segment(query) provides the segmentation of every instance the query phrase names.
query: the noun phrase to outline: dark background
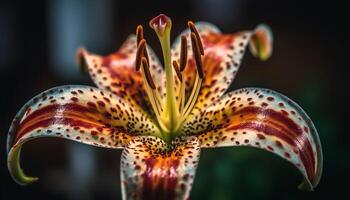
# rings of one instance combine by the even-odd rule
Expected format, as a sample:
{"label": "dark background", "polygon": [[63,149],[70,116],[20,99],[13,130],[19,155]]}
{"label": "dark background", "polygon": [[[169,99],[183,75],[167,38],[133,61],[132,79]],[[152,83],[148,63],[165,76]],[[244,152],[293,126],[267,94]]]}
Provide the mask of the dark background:
{"label": "dark background", "polygon": [[1,89],[0,108],[0,199],[36,198],[41,199],[120,199],[119,164],[120,151],[96,148],[57,139],[41,139],[24,145],[22,156],[22,166],[29,175],[40,176],[40,181],[28,187],[21,187],[12,180],[7,170],[6,161],[6,137],[11,120],[23,104],[33,96],[51,87],[66,84],[93,84],[89,78],[81,74],[75,66],[75,50],[83,45],[93,52],[104,54],[114,51],[139,23],[145,26],[145,36],[159,55],[159,45],[155,35],[147,26],[149,19],[162,12],[170,16],[173,22],[173,38],[185,28],[188,19],[214,22],[225,32],[233,32],[245,29],[251,29],[262,22],[270,25],[273,31],[275,44],[273,56],[266,62],[260,62],[247,53],[232,89],[250,86],[271,88],[285,94],[300,104],[313,120],[319,132],[324,154],[324,172],[320,183],[314,192],[303,192],[298,190],[297,186],[302,177],[292,165],[272,154],[254,149],[241,148],[208,149],[202,151],[200,162],[190,199],[314,199],[333,198],[347,193],[350,165],[349,158],[349,132],[345,128],[347,123],[345,115],[349,113],[348,98],[349,36],[346,30],[349,26],[347,6],[336,1],[222,0],[170,1],[144,1],[128,0],[119,2],[110,0],[98,1],[48,1],[38,0],[21,2],[11,1],[0,2],[0,85]]}

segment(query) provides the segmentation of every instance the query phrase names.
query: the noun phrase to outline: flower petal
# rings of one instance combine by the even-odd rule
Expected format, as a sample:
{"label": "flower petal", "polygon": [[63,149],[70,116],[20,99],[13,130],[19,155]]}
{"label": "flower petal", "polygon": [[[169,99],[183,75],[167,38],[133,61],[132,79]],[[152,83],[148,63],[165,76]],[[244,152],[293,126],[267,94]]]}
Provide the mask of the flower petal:
{"label": "flower petal", "polygon": [[19,158],[21,146],[26,142],[33,139],[41,137],[58,137],[72,140],[95,146],[110,148],[119,148],[124,146],[135,135],[147,135],[159,132],[158,128],[144,115],[139,111],[131,107],[120,98],[107,91],[102,91],[96,88],[85,86],[62,86],[51,89],[40,94],[35,97],[22,107],[14,119],[9,132],[7,145],[8,151],[8,168],[14,180],[20,184],[25,185],[30,183],[36,180],[36,178],[27,177],[21,169],[19,164],[20,158]]}
{"label": "flower petal", "polygon": [[[135,67],[136,49],[136,35],[130,35],[118,51],[106,56],[102,56],[90,53],[83,49],[78,50],[78,58],[79,64],[87,69],[96,85],[100,88],[109,90],[121,97],[133,106],[142,108],[152,114],[153,111],[147,95],[140,71],[137,71]],[[165,77],[164,71],[158,59],[152,49],[147,45],[147,49],[150,59],[150,71],[153,76],[153,79],[161,94],[163,94],[161,85],[164,81]]]}
{"label": "flower petal", "polygon": [[226,95],[206,110],[188,120],[183,129],[184,135],[197,135],[203,147],[242,146],[250,146],[260,148],[274,153],[289,161],[297,167],[305,177],[305,181],[302,187],[306,189],[312,189],[317,186],[321,176],[322,168],[322,153],[320,141],[316,130],[312,122],[305,112],[295,103],[283,95],[268,89],[248,88],[235,91]]}
{"label": "flower petal", "polygon": [[[140,136],[131,141],[122,153],[121,166],[122,187],[123,193],[123,199],[146,199],[150,200],[155,199],[160,200],[164,199],[168,200],[177,199],[177,200],[188,199],[194,178],[200,154],[200,145],[198,141],[195,137],[183,137],[172,142],[172,147],[170,147],[162,140],[158,138],[150,136]],[[174,148],[170,151],[166,150],[170,148]]]}
{"label": "flower petal", "polygon": [[[231,34],[222,34],[218,28],[211,24],[206,22],[195,23],[201,37],[205,54],[202,58],[203,63],[204,77],[201,90],[193,113],[197,112],[202,108],[208,106],[221,97],[229,87],[238,71],[240,65],[247,45],[250,44],[250,48],[253,55],[265,61],[272,54],[272,34],[269,28],[265,25],[259,25],[254,31],[243,31]],[[189,94],[194,84],[196,70],[195,61],[191,51],[188,51],[188,55],[189,59],[184,72],[184,79],[186,82],[186,88],[187,94]],[[180,60],[180,44],[182,34],[187,36],[188,47],[190,47],[189,30],[188,28],[179,35],[172,49],[173,58],[176,60]]]}

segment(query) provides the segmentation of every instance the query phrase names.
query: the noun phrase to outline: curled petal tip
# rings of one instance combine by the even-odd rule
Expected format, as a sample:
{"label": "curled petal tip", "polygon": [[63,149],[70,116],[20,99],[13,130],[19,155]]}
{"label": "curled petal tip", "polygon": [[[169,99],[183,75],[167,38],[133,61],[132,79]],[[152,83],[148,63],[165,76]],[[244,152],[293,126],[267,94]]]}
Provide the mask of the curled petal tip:
{"label": "curled petal tip", "polygon": [[308,181],[306,180],[304,181],[300,184],[298,185],[298,189],[304,191],[312,191],[314,190],[314,186]]}
{"label": "curled petal tip", "polygon": [[317,165],[315,168],[315,172],[314,177],[311,178],[311,180],[308,176],[307,178],[305,177],[303,182],[302,183],[298,185],[298,189],[305,191],[314,191],[314,190],[318,185],[322,176],[323,168],[323,157],[322,148],[321,144],[320,139],[318,136],[318,134],[314,134],[314,138],[316,147],[316,155]]}
{"label": "curled petal tip", "polygon": [[24,176],[23,178],[25,179],[22,179],[26,181],[20,183],[20,185],[27,186],[33,184],[33,183],[38,181],[40,179],[38,177],[34,177]]}
{"label": "curled petal tip", "polygon": [[[9,172],[14,180],[21,185],[28,185],[38,180],[38,178],[27,176],[20,166],[20,153],[22,145],[32,140],[43,137],[54,137],[62,138],[94,146],[109,148],[119,148],[124,145],[123,141],[128,142],[130,138],[129,133],[122,131],[116,132],[113,127],[117,126],[124,130],[127,130],[136,134],[143,131],[137,127],[151,129],[153,124],[144,126],[146,118],[137,106],[131,107],[125,100],[109,91],[87,86],[77,86],[71,85],[57,87],[46,91],[39,94],[25,104],[15,117],[10,128],[7,141],[8,149],[7,163]],[[134,117],[118,119],[114,116],[131,111]],[[143,119],[142,123],[138,123],[131,127],[129,126],[130,122],[136,118]],[[87,61],[91,60],[88,54],[86,57]],[[117,136],[120,140],[116,141]],[[127,123],[125,120],[131,120]],[[113,122],[109,121],[113,118]],[[160,131],[155,131],[156,134]]]}
{"label": "curled petal tip", "polygon": [[273,38],[272,32],[269,26],[268,26],[264,24],[261,24],[256,27],[254,31],[249,45],[251,53],[256,57],[257,57],[263,61],[267,60],[271,55],[272,54]]}
{"label": "curled petal tip", "polygon": [[82,47],[78,49],[77,48],[76,58],[76,62],[80,70],[84,72],[87,72],[87,63],[85,57],[85,56],[87,53],[86,49]]}
{"label": "curled petal tip", "polygon": [[155,30],[157,34],[161,36],[164,35],[165,30],[168,29],[170,30],[172,25],[172,22],[170,18],[164,14],[161,14],[150,20],[149,25],[151,28]]}
{"label": "curled petal tip", "polygon": [[35,182],[40,178],[36,177],[31,177],[26,175],[21,168],[19,163],[20,157],[20,147],[16,147],[18,148],[14,148],[9,152],[8,161],[8,168],[13,179],[19,184],[23,186],[29,185]]}

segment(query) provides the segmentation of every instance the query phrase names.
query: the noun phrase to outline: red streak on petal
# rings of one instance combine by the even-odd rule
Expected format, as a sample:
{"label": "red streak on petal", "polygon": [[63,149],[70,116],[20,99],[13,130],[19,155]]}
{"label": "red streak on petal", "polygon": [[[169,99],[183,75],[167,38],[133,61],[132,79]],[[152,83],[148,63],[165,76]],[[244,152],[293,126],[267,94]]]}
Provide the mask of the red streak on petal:
{"label": "red streak on petal", "polygon": [[44,119],[33,124],[23,129],[19,129],[19,130],[17,133],[16,139],[12,142],[13,145],[17,143],[19,139],[23,137],[25,134],[30,132],[38,128],[44,128],[49,126],[53,124],[62,125],[68,125],[73,127],[77,126],[79,127],[83,127],[89,129],[100,127],[104,126],[103,125],[99,126],[98,125],[82,121],[78,119],[67,118],[61,117],[52,117],[54,118]]}
{"label": "red streak on petal", "polygon": [[142,199],[149,199],[170,200],[175,199],[175,189],[177,185],[178,181],[178,174],[179,160],[175,157],[167,157],[163,158],[160,157],[156,158],[147,158],[145,161],[146,169],[143,175],[142,174],[143,180],[143,190]]}
{"label": "red streak on petal", "polygon": [[[233,115],[236,115],[252,113],[256,115],[261,115],[267,118],[262,120],[266,122],[268,118],[271,118],[276,121],[287,127],[287,128],[292,131],[288,131],[288,133],[294,133],[294,137],[293,135],[291,135],[294,141],[297,141],[297,143],[299,150],[305,152],[307,157],[311,164],[309,166],[310,168],[315,166],[315,159],[311,145],[309,141],[305,132],[303,132],[303,129],[291,119],[287,116],[283,114],[280,112],[270,109],[266,109],[258,107],[247,107],[235,112]],[[315,169],[313,167],[312,170],[310,169],[313,173]]]}
{"label": "red streak on petal", "polygon": [[[99,127],[100,123],[102,127],[104,124],[94,121],[91,117],[87,116],[83,116],[84,113],[94,114],[100,118],[102,117],[95,108],[87,107],[77,104],[71,103],[66,105],[55,104],[49,105],[34,111],[23,120],[19,125],[16,131],[12,132],[12,134],[16,134],[12,143],[14,144],[27,133],[37,128],[41,127],[45,128],[53,124],[69,125],[73,127],[83,127],[88,128]],[[81,116],[73,114],[75,113],[81,115]]]}
{"label": "red streak on petal", "polygon": [[297,124],[291,119],[289,117],[282,114],[281,113],[271,109],[262,108],[258,107],[254,107],[250,106],[252,107],[246,107],[233,113],[234,115],[247,114],[252,113],[257,115],[261,115],[268,118],[272,118],[277,121],[281,123],[291,130],[297,135],[301,135],[304,133],[303,132],[300,126]]}
{"label": "red streak on petal", "polygon": [[267,123],[255,122],[245,122],[247,123],[243,123],[229,127],[227,130],[237,130],[246,129],[261,132],[267,135],[273,136],[277,137],[291,145],[296,147],[299,151],[299,155],[305,167],[308,177],[312,182],[315,178],[314,167],[315,166],[313,154],[312,150],[310,153],[311,145],[305,135],[300,136],[296,136],[292,139],[286,135],[286,133],[278,129],[271,126]]}
{"label": "red streak on petal", "polygon": [[91,107],[84,107],[84,106],[72,103],[68,104],[63,104],[65,105],[55,104],[49,105],[39,109],[33,112],[22,121],[21,124],[25,124],[30,121],[45,114],[50,113],[55,113],[58,111],[62,112],[66,111],[73,110],[77,112],[84,113],[88,112],[91,113],[95,113],[99,112],[95,109]]}

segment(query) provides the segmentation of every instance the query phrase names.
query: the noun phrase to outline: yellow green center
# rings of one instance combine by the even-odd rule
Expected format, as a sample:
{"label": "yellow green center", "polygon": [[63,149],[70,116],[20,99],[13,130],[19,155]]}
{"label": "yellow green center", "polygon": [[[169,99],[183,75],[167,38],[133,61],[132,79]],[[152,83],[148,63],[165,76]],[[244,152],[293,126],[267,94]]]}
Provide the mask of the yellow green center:
{"label": "yellow green center", "polygon": [[[172,24],[170,18],[162,14],[161,14],[150,21],[149,26],[154,29],[160,41],[163,55],[166,78],[166,93],[164,99],[160,98],[160,95],[150,73],[149,66],[149,60],[145,41],[143,38],[143,33],[141,25],[137,29],[137,35],[138,49],[136,57],[136,68],[141,71],[146,86],[146,90],[156,117],[157,123],[159,126],[163,140],[169,142],[174,138],[179,135],[183,124],[195,105],[200,90],[203,77],[201,58],[204,53],[199,34],[195,28],[193,23],[189,21],[189,26],[191,30],[191,38],[193,55],[194,55],[198,71],[192,91],[187,99],[185,97],[185,90],[184,71],[187,64],[187,40],[184,35],[181,39],[181,53],[179,62],[174,59],[172,63],[171,54],[170,34]],[[180,89],[176,91],[175,82],[176,77],[181,84]]]}

